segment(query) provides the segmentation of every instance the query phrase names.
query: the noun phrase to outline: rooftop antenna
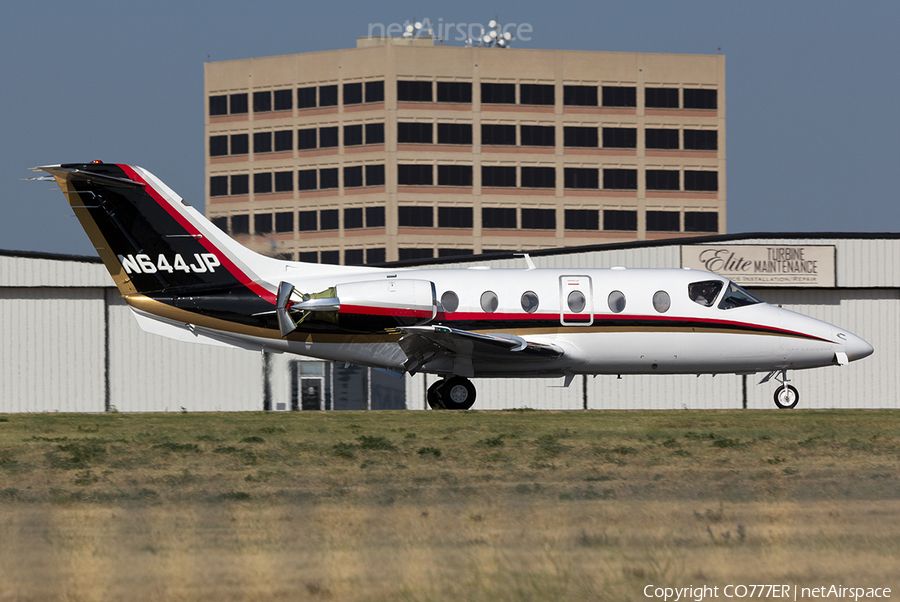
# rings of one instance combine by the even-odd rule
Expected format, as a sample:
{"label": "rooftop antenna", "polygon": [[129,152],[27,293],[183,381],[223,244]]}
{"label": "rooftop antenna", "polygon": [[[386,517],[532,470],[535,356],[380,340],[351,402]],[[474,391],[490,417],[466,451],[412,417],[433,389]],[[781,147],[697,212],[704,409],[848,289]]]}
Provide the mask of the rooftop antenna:
{"label": "rooftop antenna", "polygon": [[480,36],[474,40],[470,38],[466,40],[465,47],[471,47],[475,46],[482,47],[489,47],[508,48],[513,38],[512,33],[502,31],[502,26],[496,18],[489,21],[487,31],[482,27]]}

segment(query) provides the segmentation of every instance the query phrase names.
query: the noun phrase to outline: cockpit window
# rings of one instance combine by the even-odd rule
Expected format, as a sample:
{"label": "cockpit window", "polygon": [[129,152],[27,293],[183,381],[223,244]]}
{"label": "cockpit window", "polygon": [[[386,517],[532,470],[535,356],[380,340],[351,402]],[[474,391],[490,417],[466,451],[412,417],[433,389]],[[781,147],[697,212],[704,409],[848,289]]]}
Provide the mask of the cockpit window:
{"label": "cockpit window", "polygon": [[729,282],[725,294],[717,307],[724,310],[761,303],[762,301],[752,295],[734,283]]}
{"label": "cockpit window", "polygon": [[688,285],[688,292],[690,299],[694,302],[706,307],[711,307],[714,303],[720,292],[723,286],[723,282],[718,280],[711,280],[692,283]]}

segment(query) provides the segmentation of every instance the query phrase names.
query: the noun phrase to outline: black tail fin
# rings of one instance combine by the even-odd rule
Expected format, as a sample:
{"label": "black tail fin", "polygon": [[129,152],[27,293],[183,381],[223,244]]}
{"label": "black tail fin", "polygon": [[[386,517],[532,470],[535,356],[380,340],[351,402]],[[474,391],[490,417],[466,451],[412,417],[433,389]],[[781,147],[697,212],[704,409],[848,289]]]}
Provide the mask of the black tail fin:
{"label": "black tail fin", "polygon": [[71,205],[94,246],[123,295],[165,293],[245,287],[274,304],[276,292],[261,282],[257,274],[276,260],[261,256],[239,245],[186,203],[153,175],[139,167],[95,162],[87,164],[66,164],[38,168],[53,175]]}

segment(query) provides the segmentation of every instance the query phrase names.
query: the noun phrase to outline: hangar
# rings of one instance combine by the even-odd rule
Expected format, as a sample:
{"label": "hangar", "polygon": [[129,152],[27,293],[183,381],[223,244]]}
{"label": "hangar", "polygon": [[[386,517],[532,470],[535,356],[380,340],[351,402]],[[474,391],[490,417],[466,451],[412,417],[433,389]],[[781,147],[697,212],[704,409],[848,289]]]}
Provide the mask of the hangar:
{"label": "hangar", "polygon": [[[78,412],[425,409],[425,390],[436,377],[425,375],[397,379],[379,371],[282,355],[183,343],[141,332],[98,258],[4,251],[0,253],[0,325],[2,336],[0,378],[6,384],[0,401],[0,413],[61,411]],[[900,388],[900,269],[900,234],[779,234],[765,233],[651,241],[536,251],[530,254],[537,267],[559,268],[652,267],[711,269],[736,280],[764,300],[847,328],[875,346],[875,355],[847,366],[790,373],[801,394],[800,408],[900,408],[896,393]],[[690,409],[772,408],[773,384],[756,385],[762,375],[579,377],[566,388],[560,379],[479,379],[477,409]],[[493,268],[525,268],[524,259],[503,253],[427,263],[445,268],[478,264]],[[426,264],[404,261],[396,267]]]}

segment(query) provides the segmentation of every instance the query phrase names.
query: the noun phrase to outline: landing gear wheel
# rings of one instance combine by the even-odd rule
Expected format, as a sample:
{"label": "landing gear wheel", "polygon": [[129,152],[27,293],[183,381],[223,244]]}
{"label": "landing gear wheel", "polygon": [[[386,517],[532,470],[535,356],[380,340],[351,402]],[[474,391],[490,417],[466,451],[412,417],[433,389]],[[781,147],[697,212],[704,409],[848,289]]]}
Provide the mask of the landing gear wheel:
{"label": "landing gear wheel", "polygon": [[774,396],[774,402],[779,409],[792,409],[799,403],[799,394],[796,388],[790,385],[785,385],[776,389]]}
{"label": "landing gear wheel", "polygon": [[443,408],[450,410],[468,410],[474,404],[476,396],[476,391],[474,386],[468,379],[461,377],[453,377],[443,382],[443,385],[437,389]]}
{"label": "landing gear wheel", "polygon": [[447,381],[442,379],[434,383],[428,388],[426,398],[429,407],[434,410],[445,409],[440,393],[441,389],[446,382]]}

